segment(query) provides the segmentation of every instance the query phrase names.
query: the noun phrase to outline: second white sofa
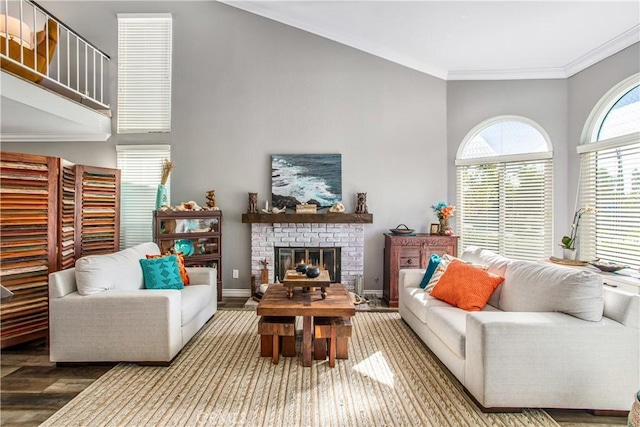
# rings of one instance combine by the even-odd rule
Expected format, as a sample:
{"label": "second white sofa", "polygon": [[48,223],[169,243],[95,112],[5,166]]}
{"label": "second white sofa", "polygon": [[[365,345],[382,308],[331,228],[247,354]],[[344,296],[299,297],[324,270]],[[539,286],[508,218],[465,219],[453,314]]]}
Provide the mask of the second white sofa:
{"label": "second white sofa", "polygon": [[[490,272],[506,277],[482,311],[467,312],[435,298],[419,287],[425,270],[401,270],[399,284],[399,314],[483,408],[565,408],[628,411],[640,386],[640,295],[634,295],[603,286],[601,279],[593,273],[560,267],[511,260],[477,248],[470,248],[461,256],[464,260],[485,265]],[[590,281],[587,292],[578,289],[580,280]],[[527,306],[536,308],[524,311],[518,308]],[[563,311],[575,311],[566,315]]]}
{"label": "second white sofa", "polygon": [[[161,253],[156,243],[145,243],[135,247],[107,255],[94,255],[78,260],[75,268],[52,273],[49,282],[50,310],[50,360],[54,362],[134,362],[167,364],[217,311],[216,270],[211,268],[187,268],[191,284],[180,290],[155,290],[145,289],[143,275],[139,260],[149,255]],[[76,275],[82,283],[76,282]]]}

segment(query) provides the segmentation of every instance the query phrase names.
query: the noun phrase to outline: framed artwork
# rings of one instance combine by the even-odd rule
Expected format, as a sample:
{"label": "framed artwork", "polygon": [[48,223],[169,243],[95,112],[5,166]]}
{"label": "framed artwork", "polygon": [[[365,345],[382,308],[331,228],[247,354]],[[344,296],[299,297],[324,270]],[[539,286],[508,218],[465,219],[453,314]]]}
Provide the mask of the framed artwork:
{"label": "framed artwork", "polygon": [[430,234],[433,235],[438,235],[439,233],[439,223],[431,223],[430,226]]}
{"label": "framed artwork", "polygon": [[315,204],[319,208],[332,206],[336,203],[342,201],[342,181],[341,154],[273,154],[272,159],[272,206],[281,208],[285,207],[292,208],[301,203]]}

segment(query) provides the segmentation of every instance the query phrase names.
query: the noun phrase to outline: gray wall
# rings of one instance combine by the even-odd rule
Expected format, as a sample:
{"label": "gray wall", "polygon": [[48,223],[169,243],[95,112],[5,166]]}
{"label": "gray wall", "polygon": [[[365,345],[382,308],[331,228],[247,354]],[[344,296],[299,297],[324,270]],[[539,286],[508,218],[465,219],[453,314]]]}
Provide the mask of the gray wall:
{"label": "gray wall", "polygon": [[[520,115],[533,120],[546,130],[550,137],[554,152],[554,242],[558,242],[568,232],[573,216],[578,176],[578,157],[576,150],[586,119],[595,105],[606,92],[623,79],[640,71],[640,45],[636,44],[596,64],[568,79],[558,80],[465,81],[449,81],[447,86],[448,182],[448,200],[456,201],[456,174],[454,162],[460,143],[471,129],[484,120],[501,115]],[[560,251],[555,245],[553,250]]]}
{"label": "gray wall", "polygon": [[[246,209],[248,191],[258,191],[260,206],[270,195],[270,155],[276,153],[341,153],[343,162],[343,197],[347,212],[354,212],[356,192],[368,191],[368,206],[375,224],[365,226],[365,289],[382,289],[383,232],[402,223],[426,233],[430,223],[436,221],[428,206],[447,197],[446,107],[446,82],[342,45],[215,2],[46,2],[47,9],[110,55],[111,102],[114,115],[114,134],[107,143],[39,143],[3,144],[2,150],[39,153],[63,157],[75,162],[110,167],[116,164],[115,144],[170,143],[176,167],[172,175],[172,203],[191,200],[204,203],[206,190],[215,189],[218,203],[224,213],[223,264],[224,288],[249,288],[250,270],[249,225],[241,223],[241,215]],[[117,12],[171,12],[174,19],[172,133],[163,135],[116,135],[115,128],[117,41]],[[231,279],[232,268],[240,271],[240,279]]]}

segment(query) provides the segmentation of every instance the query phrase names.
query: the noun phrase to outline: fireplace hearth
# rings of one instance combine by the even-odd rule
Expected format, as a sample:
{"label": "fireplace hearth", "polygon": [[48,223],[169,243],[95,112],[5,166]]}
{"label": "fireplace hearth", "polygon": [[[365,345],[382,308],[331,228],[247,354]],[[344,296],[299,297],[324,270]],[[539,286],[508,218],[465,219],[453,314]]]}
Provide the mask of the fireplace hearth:
{"label": "fireplace hearth", "polygon": [[[263,260],[268,263],[269,275],[269,283],[274,283],[276,276],[282,282],[285,269],[295,269],[295,265],[303,259],[309,263],[325,268],[324,265],[333,262],[334,267],[329,269],[331,281],[353,287],[356,277],[363,275],[364,271],[364,225],[357,223],[308,223],[251,223],[251,250],[252,276],[259,278]],[[286,260],[282,260],[283,256],[276,257],[276,248],[287,249],[285,257],[290,259],[288,268]],[[309,218],[319,218],[315,215],[309,214]],[[270,215],[279,218],[287,215]],[[304,256],[296,251],[305,251]]]}

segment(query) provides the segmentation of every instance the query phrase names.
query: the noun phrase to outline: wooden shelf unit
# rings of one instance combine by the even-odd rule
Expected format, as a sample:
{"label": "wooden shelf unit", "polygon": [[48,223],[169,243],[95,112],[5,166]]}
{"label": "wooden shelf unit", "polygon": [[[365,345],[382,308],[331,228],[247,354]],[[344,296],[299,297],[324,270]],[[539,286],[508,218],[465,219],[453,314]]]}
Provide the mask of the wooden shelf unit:
{"label": "wooden shelf unit", "polygon": [[190,242],[193,249],[193,254],[185,254],[185,266],[200,266],[215,267],[217,271],[217,300],[222,301],[222,224],[223,216],[221,211],[165,211],[155,210],[154,215],[154,238],[163,253],[170,251],[175,252],[181,252],[180,248],[175,248],[176,241]]}
{"label": "wooden shelf unit", "polygon": [[48,274],[56,270],[56,233],[57,227],[55,211],[56,201],[57,162],[55,158],[35,155],[0,152],[0,233],[2,237],[0,244],[0,273],[3,285],[14,293],[14,297],[2,303],[0,334],[0,346],[3,348],[31,340],[48,336]]}

